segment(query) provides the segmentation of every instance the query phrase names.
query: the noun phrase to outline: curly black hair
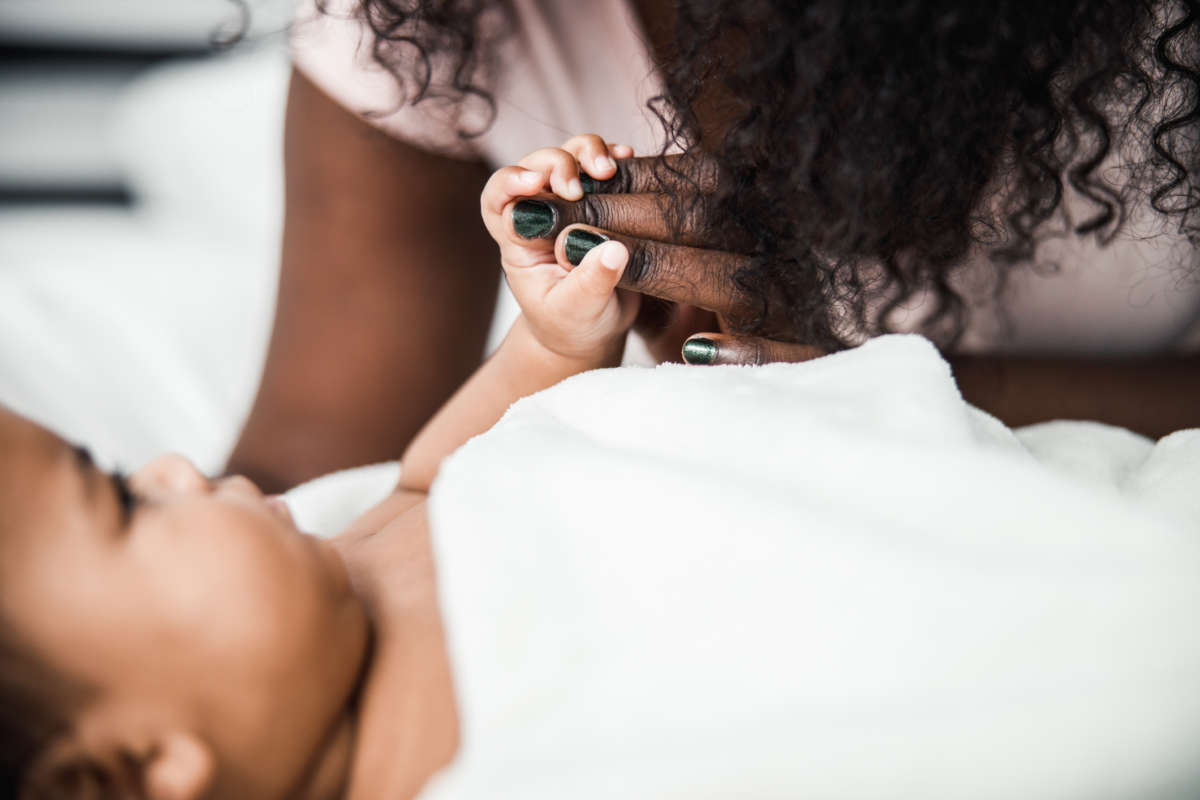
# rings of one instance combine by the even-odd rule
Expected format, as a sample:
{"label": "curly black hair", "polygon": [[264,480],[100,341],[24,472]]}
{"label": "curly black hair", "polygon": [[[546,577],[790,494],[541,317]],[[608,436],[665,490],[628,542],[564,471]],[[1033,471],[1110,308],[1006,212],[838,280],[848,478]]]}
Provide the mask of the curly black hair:
{"label": "curly black hair", "polygon": [[[498,53],[497,45],[513,32],[514,11],[509,0],[356,0],[351,14],[363,22],[372,35],[371,46],[374,60],[391,74],[400,89],[399,105],[445,100],[456,110],[460,138],[468,139],[486,131],[496,114],[489,78],[495,75]],[[315,5],[322,13],[338,16],[344,6],[335,0],[315,0]]]}
{"label": "curly black hair", "polygon": [[[1012,267],[1035,262],[1039,243],[1070,191],[1084,197],[1094,212],[1070,223],[1074,233],[1108,243],[1121,231],[1134,204],[1146,203],[1194,243],[1197,235],[1196,150],[1200,65],[1197,43],[1197,3],[1190,0],[1001,0],[987,4],[948,0],[675,0],[674,47],[660,61],[667,91],[651,103],[669,131],[664,147],[703,148],[716,155],[725,179],[717,200],[717,217],[751,241],[752,263],[735,276],[736,285],[755,306],[741,326],[750,331],[835,348],[888,329],[891,312],[922,292],[937,298],[922,331],[945,346],[958,341],[969,311],[951,281],[973,248],[983,246],[996,267],[996,300]],[[512,16],[504,0],[357,0],[358,11],[374,33],[374,58],[399,80],[413,103],[441,92],[492,104],[487,68],[499,27],[482,22],[489,12]],[[733,116],[732,125],[705,141],[698,107],[715,90]],[[1109,166],[1118,154],[1122,175],[1114,182]],[[676,200],[677,218],[688,213]]]}
{"label": "curly black hair", "polygon": [[32,655],[27,642],[0,619],[0,745],[0,800],[18,800],[27,770],[33,761],[44,749],[53,737],[67,728],[66,705],[82,696],[81,688],[56,675]]}
{"label": "curly black hair", "polygon": [[[716,84],[736,109],[736,121],[713,147],[726,175],[719,216],[752,233],[755,260],[734,278],[745,295],[760,301],[749,329],[830,347],[844,345],[853,332],[884,332],[891,312],[921,291],[937,298],[923,331],[946,346],[955,343],[967,323],[967,309],[950,280],[974,246],[986,246],[998,271],[997,300],[1012,266],[1034,261],[1040,239],[1071,189],[1086,199],[1093,212],[1071,223],[1074,233],[1108,243],[1121,230],[1134,203],[1146,202],[1195,242],[1196,234],[1195,144],[1198,102],[1197,4],[1112,0],[970,3],[953,0],[842,0],[722,2],[718,0],[679,1],[673,56],[665,66],[667,119],[675,142],[688,148],[703,144],[695,106],[704,86]],[[1118,154],[1120,176],[1107,169]]]}

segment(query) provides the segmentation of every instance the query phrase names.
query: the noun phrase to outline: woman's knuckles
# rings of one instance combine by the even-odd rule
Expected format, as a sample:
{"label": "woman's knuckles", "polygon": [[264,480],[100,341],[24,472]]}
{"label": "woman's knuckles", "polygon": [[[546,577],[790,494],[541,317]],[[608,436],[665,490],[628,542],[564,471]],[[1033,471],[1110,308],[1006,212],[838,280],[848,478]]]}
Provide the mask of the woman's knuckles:
{"label": "woman's knuckles", "polygon": [[676,214],[669,198],[660,194],[638,194],[601,195],[591,194],[573,202],[548,194],[540,194],[520,199],[513,206],[512,217],[516,233],[523,239],[553,239],[565,228],[574,224],[583,224],[609,232],[628,236],[700,247],[718,248],[734,252],[745,251],[745,237],[723,229],[716,223],[709,198],[698,198],[683,205]]}

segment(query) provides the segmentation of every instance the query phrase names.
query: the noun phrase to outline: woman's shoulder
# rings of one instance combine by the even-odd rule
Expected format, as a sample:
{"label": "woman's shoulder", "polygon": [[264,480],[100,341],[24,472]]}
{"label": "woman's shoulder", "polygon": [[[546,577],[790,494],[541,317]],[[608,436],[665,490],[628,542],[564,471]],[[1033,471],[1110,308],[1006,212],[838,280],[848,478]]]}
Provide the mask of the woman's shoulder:
{"label": "woman's shoulder", "polygon": [[314,0],[303,0],[291,35],[293,65],[341,106],[366,115],[369,122],[394,137],[442,154],[487,160],[495,164],[513,162],[535,147],[553,145],[580,131],[596,132],[610,140],[630,143],[640,151],[657,147],[662,134],[645,104],[660,88],[635,12],[626,0],[600,3],[578,3],[567,0],[513,0],[510,32],[497,40],[496,73],[476,75],[474,83],[489,92],[490,102],[472,94],[437,93],[415,105],[404,105],[404,94],[395,77],[373,59],[374,35],[355,13],[359,3],[349,0],[322,3],[323,14]]}

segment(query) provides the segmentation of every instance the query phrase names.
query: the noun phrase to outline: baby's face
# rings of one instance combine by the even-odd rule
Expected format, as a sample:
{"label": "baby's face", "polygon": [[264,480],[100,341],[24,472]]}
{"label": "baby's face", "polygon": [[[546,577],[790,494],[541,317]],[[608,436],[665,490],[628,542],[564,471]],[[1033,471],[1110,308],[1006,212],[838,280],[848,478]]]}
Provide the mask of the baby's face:
{"label": "baby's face", "polygon": [[252,484],[240,478],[209,482],[181,458],[160,458],[130,477],[134,506],[126,513],[119,486],[82,453],[40,427],[0,409],[0,614],[45,663],[68,679],[92,690],[89,702],[72,717],[111,715],[132,727],[187,726],[210,743],[217,766],[213,796],[276,798],[295,790],[316,751],[344,717],[367,651],[367,620],[340,559],[328,544],[297,532],[286,512],[270,504]]}

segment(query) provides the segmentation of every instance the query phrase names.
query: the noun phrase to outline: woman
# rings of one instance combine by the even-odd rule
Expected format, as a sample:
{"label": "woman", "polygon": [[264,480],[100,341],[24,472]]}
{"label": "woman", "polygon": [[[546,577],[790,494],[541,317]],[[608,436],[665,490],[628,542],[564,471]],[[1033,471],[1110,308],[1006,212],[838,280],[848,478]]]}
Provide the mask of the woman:
{"label": "woman", "polygon": [[[1196,423],[1199,290],[1192,265],[1196,199],[1193,139],[1197,117],[1196,3],[1059,2],[982,7],[950,1],[893,6],[862,2],[711,2],[588,4],[517,2],[363,2],[353,5],[362,22],[330,20],[331,37],[297,28],[298,59],[288,109],[288,206],[279,310],[262,388],[230,464],[275,488],[334,467],[384,458],[403,444],[471,368],[482,350],[495,283],[486,236],[473,220],[473,195],[492,164],[587,129],[652,153],[664,142],[714,154],[723,182],[705,202],[674,194],[671,221],[705,205],[726,246],[752,257],[733,271],[695,275],[659,293],[678,300],[678,285],[733,282],[745,302],[732,322],[745,331],[829,350],[887,329],[924,331],[947,351],[967,399],[1014,426],[1057,417],[1097,419],[1155,436]],[[711,334],[690,351],[715,362],[746,359],[738,341]],[[664,136],[629,124],[661,79]],[[610,207],[625,220],[646,207],[629,198]],[[639,84],[653,62],[661,68],[648,86]],[[415,106],[394,113],[398,102],[425,98]]]}

